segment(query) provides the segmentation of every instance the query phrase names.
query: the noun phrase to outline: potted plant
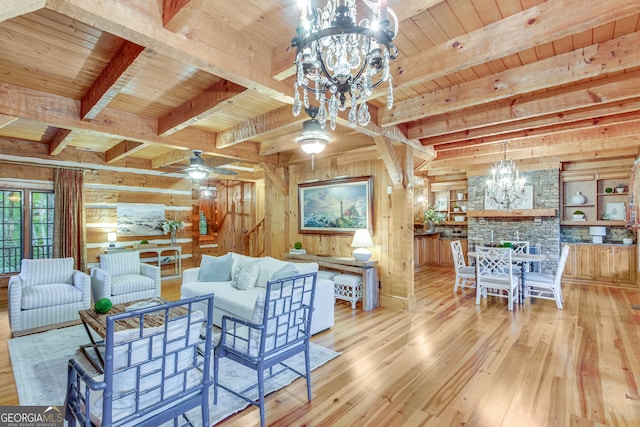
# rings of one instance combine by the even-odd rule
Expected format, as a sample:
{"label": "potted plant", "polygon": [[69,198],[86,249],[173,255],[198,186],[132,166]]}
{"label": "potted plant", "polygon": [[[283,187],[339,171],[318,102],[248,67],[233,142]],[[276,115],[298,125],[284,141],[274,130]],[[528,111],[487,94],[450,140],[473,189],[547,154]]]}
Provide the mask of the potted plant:
{"label": "potted plant", "polygon": [[625,184],[621,183],[617,185],[616,190],[617,193],[623,193],[625,190]]}
{"label": "potted plant", "polygon": [[456,212],[460,212],[460,206],[456,205],[453,207],[453,211]]}
{"label": "potted plant", "polygon": [[165,233],[171,233],[171,244],[175,246],[177,242],[176,237],[176,231],[184,229],[184,222],[180,220],[167,220],[162,224],[162,228]]}
{"label": "potted plant", "polygon": [[585,216],[583,211],[579,210],[577,210],[573,212],[573,219],[584,219]]}

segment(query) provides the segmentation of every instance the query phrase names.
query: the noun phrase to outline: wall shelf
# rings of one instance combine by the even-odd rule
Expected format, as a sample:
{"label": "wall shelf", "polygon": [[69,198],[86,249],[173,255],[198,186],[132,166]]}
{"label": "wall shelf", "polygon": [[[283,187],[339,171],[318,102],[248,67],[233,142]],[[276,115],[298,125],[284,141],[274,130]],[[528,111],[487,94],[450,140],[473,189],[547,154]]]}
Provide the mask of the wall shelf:
{"label": "wall shelf", "polygon": [[543,209],[525,209],[505,211],[495,210],[471,210],[467,212],[467,217],[485,218],[498,217],[514,217],[518,218],[533,217],[556,217],[556,209],[552,208],[545,208]]}

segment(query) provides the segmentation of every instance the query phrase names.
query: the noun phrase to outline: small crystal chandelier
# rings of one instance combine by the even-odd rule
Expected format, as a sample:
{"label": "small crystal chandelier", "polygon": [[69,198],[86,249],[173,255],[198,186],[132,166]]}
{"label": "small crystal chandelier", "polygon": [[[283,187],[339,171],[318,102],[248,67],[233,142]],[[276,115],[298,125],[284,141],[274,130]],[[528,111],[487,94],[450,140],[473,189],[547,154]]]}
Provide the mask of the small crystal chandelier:
{"label": "small crystal chandelier", "polygon": [[[338,113],[349,108],[348,120],[351,127],[368,125],[371,118],[366,101],[376,87],[388,80],[387,108],[391,109],[393,105],[393,87],[389,67],[389,60],[397,58],[398,50],[393,43],[397,33],[397,17],[391,9],[386,7],[386,0],[362,0],[366,8],[361,6],[360,11],[367,9],[371,14],[357,22],[356,0],[327,0],[323,9],[316,6],[316,0],[299,0],[302,4],[297,35],[290,44],[297,49],[294,91],[293,115],[298,116],[302,109],[310,107],[309,94],[313,95],[319,104],[317,119],[323,129],[328,117],[331,129],[335,130]],[[391,27],[389,17],[394,21]],[[350,104],[346,101],[349,94]],[[300,88],[303,92],[301,101]]]}
{"label": "small crystal chandelier", "polygon": [[504,143],[504,158],[495,164],[491,171],[491,176],[487,181],[487,197],[492,201],[498,205],[498,210],[511,210],[520,207],[524,201],[525,191],[524,187],[525,179],[519,177],[519,173],[516,167],[513,159],[507,161],[506,158],[506,140]]}

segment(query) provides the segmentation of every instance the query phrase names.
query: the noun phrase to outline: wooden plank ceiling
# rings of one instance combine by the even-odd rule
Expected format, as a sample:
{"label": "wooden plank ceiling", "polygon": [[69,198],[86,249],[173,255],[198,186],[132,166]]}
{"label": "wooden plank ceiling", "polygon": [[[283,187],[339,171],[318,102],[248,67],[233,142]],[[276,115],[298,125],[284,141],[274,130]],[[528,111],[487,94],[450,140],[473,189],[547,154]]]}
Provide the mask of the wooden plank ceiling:
{"label": "wooden plank ceiling", "polygon": [[[294,142],[306,117],[291,115],[293,50],[289,47],[299,15],[296,0],[118,0],[57,0],[46,1],[0,0],[0,159],[133,168],[164,173],[168,165],[185,164],[192,149],[202,150],[208,165],[237,164],[257,170],[310,161]],[[637,157],[640,137],[640,2],[633,0],[387,0],[399,16],[398,59],[391,64],[395,88],[395,106],[387,111],[383,89],[370,102],[373,120],[367,127],[349,128],[342,117],[327,149],[316,158],[317,163],[337,158],[341,163],[376,156],[394,169],[394,148],[406,143],[414,148],[416,175],[436,175],[484,169],[501,157],[505,140],[508,156],[527,168],[548,162]]]}

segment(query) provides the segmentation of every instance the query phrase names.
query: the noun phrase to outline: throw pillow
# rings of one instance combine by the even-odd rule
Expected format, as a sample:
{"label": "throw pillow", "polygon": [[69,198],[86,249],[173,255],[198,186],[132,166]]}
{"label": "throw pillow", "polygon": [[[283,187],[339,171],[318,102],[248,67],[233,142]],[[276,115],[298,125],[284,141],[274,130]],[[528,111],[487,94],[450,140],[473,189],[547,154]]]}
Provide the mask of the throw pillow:
{"label": "throw pillow", "polygon": [[200,266],[198,281],[203,282],[222,282],[231,280],[232,254],[228,253],[220,257],[216,257],[203,254]]}
{"label": "throw pillow", "polygon": [[262,259],[262,263],[260,269],[260,274],[257,282],[255,286],[260,287],[266,288],[268,282],[271,278],[274,272],[290,263],[285,261],[280,260],[267,256]]}
{"label": "throw pillow", "polygon": [[274,272],[269,280],[271,281],[275,280],[279,280],[289,278],[296,276],[300,274],[294,264],[290,262],[285,265],[278,270]]}
{"label": "throw pillow", "polygon": [[260,259],[257,260],[249,261],[239,265],[236,268],[232,283],[232,286],[240,290],[246,290],[254,287],[256,283],[260,270]]}

